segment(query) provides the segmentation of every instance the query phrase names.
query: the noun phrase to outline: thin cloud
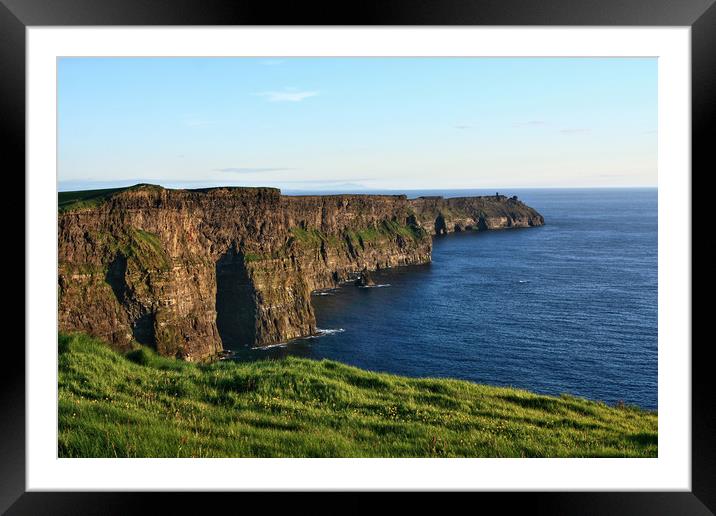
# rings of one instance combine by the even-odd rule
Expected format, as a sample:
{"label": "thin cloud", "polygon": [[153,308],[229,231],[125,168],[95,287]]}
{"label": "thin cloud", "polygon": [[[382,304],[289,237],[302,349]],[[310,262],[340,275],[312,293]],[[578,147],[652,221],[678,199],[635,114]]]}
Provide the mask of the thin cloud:
{"label": "thin cloud", "polygon": [[299,102],[308,98],[317,96],[320,93],[317,91],[268,91],[255,94],[264,97],[270,102]]}
{"label": "thin cloud", "polygon": [[470,125],[455,125],[454,127],[455,129],[464,130],[472,128],[472,126]]}
{"label": "thin cloud", "polygon": [[546,125],[546,122],[542,120],[531,120],[529,121],[524,122],[520,122],[514,123],[515,127],[533,127]]}
{"label": "thin cloud", "polygon": [[582,128],[568,128],[560,130],[560,133],[565,134],[582,134],[590,132],[590,129]]}
{"label": "thin cloud", "polygon": [[290,168],[281,168],[259,167],[227,167],[229,168],[213,169],[216,171],[228,173],[248,173],[271,172],[293,170],[295,169]]}
{"label": "thin cloud", "polygon": [[291,184],[326,184],[330,185],[341,184],[346,184],[346,182],[367,181],[376,179],[371,177],[369,178],[355,178],[332,180],[315,179],[297,180],[288,180],[282,181],[282,183]]}

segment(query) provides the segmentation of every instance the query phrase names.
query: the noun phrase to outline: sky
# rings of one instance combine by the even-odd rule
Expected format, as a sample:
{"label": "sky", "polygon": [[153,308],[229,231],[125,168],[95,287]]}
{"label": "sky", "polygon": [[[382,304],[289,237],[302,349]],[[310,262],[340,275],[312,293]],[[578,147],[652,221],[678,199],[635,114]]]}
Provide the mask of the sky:
{"label": "sky", "polygon": [[183,188],[226,185],[273,186],[288,190],[327,190],[418,189],[657,186],[657,59],[648,58],[275,58],[60,58],[58,65],[58,181],[60,190],[112,187],[145,182]]}

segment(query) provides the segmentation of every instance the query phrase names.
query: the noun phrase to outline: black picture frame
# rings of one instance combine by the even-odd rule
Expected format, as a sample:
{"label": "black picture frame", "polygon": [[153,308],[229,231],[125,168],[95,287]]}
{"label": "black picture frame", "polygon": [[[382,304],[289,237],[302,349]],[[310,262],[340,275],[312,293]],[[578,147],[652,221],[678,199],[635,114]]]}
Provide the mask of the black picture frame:
{"label": "black picture frame", "polygon": [[[692,53],[692,170],[706,174],[713,161],[710,138],[716,122],[716,0],[539,0],[472,0],[414,0],[368,1],[349,6],[341,3],[291,3],[209,0],[0,0],[0,120],[3,164],[15,171],[25,170],[25,29],[32,26],[143,25],[422,25],[691,26]],[[712,394],[714,383],[708,356],[710,339],[682,343],[692,348],[692,492],[630,492],[472,493],[481,502],[499,502],[501,511],[521,508],[539,514],[712,514],[716,509],[716,419]],[[0,377],[2,412],[0,419],[0,510],[12,514],[129,514],[146,511],[154,503],[160,503],[163,513],[196,511],[208,507],[204,499],[211,496],[211,505],[236,495],[212,493],[191,495],[176,493],[58,493],[25,492],[25,351],[12,342],[4,342],[5,369]],[[344,510],[368,510],[368,503],[344,504]],[[251,502],[254,495],[241,494],[242,500]],[[22,180],[17,192],[26,190]],[[27,236],[17,234],[15,243]]]}

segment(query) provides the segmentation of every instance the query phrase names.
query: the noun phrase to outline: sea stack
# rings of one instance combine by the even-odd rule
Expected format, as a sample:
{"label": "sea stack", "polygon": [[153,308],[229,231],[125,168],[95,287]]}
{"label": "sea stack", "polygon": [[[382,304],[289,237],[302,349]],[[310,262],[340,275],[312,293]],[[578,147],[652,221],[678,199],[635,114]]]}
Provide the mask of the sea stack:
{"label": "sea stack", "polygon": [[363,269],[358,277],[355,282],[356,286],[363,287],[374,286],[375,284],[371,274],[367,269]]}

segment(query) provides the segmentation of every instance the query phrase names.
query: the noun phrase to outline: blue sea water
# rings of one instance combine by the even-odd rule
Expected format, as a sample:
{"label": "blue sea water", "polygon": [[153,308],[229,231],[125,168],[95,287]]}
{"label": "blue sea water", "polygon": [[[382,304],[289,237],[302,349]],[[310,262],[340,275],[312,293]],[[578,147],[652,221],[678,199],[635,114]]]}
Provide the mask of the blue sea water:
{"label": "blue sea water", "polygon": [[[620,401],[650,409],[657,409],[657,189],[516,189],[499,193],[514,194],[545,216],[546,225],[538,228],[455,234],[435,238],[432,264],[397,268],[376,273],[375,280],[385,288],[361,288],[347,284],[328,295],[312,296],[319,329],[331,330],[321,337],[297,340],[282,347],[240,351],[236,359],[276,358],[291,355],[320,359],[327,358],[371,370],[418,377],[449,377],[502,386],[513,386],[547,394],[567,393],[612,404]],[[446,196],[493,194],[485,191],[437,191],[407,192],[410,197],[436,194]]]}

